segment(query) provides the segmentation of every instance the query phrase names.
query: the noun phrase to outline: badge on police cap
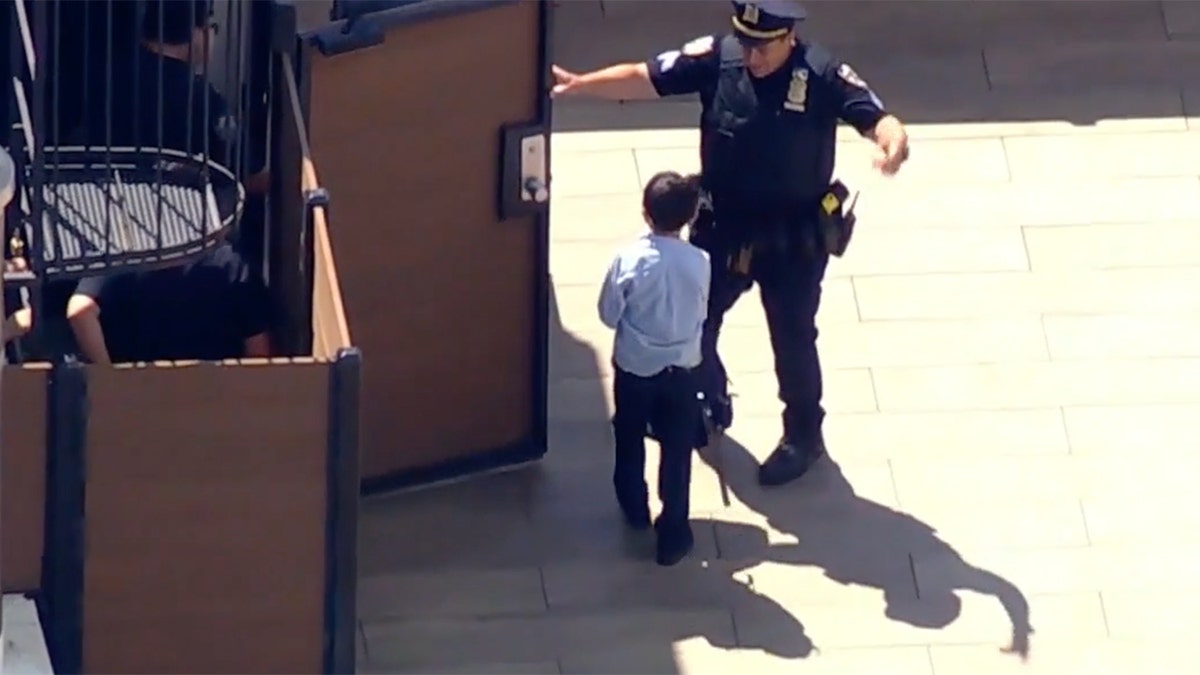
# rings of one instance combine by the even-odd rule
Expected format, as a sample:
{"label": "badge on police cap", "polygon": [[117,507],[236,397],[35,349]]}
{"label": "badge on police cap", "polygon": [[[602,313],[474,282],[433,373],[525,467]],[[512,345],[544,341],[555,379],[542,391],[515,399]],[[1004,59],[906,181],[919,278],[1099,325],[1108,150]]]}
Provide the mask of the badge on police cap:
{"label": "badge on police cap", "polygon": [[805,68],[796,68],[793,72],[785,100],[783,104],[783,108],[796,112],[803,112],[806,110],[807,88],[809,75],[809,71]]}
{"label": "badge on police cap", "polygon": [[759,17],[759,9],[757,5],[752,3],[745,4],[743,9],[742,20],[746,23],[753,26],[758,23]]}
{"label": "badge on police cap", "polygon": [[846,82],[853,86],[863,89],[869,90],[870,88],[865,82],[853,69],[849,64],[842,63],[838,69],[838,76]]}

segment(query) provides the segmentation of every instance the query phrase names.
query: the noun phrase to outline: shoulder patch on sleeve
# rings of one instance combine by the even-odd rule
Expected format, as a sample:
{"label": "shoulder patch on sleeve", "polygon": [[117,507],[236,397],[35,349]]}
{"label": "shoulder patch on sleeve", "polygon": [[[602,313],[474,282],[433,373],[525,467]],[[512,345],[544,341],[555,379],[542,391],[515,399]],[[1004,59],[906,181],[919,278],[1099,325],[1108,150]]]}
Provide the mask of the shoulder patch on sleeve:
{"label": "shoulder patch on sleeve", "polygon": [[868,90],[870,89],[866,82],[859,76],[849,64],[844,63],[839,66],[837,73],[840,78],[849,84],[858,88]]}
{"label": "shoulder patch on sleeve", "polygon": [[659,70],[664,73],[671,70],[682,53],[678,50],[672,50],[670,51],[664,52],[655,57],[655,59],[659,65]]}
{"label": "shoulder patch on sleeve", "polygon": [[707,35],[692,40],[684,45],[680,50],[683,55],[694,57],[702,56],[712,52],[715,44],[715,38],[711,35]]}

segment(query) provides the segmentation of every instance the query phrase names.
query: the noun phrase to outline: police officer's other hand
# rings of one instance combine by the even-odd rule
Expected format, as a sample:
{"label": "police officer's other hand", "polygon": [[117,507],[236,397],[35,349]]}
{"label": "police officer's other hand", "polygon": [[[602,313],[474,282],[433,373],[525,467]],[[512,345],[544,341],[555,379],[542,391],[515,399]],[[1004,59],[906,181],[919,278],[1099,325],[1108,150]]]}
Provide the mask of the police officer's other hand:
{"label": "police officer's other hand", "polygon": [[571,93],[572,89],[579,83],[580,77],[578,74],[568,71],[556,65],[552,65],[552,71],[555,79],[555,83],[551,91],[551,97]]}
{"label": "police officer's other hand", "polygon": [[874,161],[874,166],[882,173],[887,176],[895,175],[909,156],[909,148],[907,134],[902,124],[892,116],[882,119],[875,131],[875,139],[879,150]]}
{"label": "police officer's other hand", "polygon": [[874,161],[874,166],[886,176],[892,176],[896,174],[907,159],[909,154],[908,145],[906,135],[896,139],[880,143],[879,150]]}

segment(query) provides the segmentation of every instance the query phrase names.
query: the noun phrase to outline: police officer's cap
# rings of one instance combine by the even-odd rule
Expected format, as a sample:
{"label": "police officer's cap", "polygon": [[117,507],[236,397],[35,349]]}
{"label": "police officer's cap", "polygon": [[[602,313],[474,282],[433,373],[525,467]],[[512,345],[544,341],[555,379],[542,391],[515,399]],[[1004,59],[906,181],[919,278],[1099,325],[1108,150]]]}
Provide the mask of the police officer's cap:
{"label": "police officer's cap", "polygon": [[789,0],[760,0],[756,2],[739,2],[733,1],[734,13],[731,21],[737,36],[744,41],[767,41],[777,39],[787,34],[797,21],[803,20],[807,13],[799,3]]}

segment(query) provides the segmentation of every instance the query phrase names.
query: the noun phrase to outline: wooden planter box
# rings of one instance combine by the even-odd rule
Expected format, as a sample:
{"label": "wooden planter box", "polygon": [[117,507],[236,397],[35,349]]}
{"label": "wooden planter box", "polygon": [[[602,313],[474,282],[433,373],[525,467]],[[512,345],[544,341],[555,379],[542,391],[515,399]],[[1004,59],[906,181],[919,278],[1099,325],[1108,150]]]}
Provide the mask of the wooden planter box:
{"label": "wooden planter box", "polygon": [[[281,77],[276,91],[278,160],[274,165],[278,255],[291,255],[302,264],[278,264],[271,286],[284,310],[281,341],[302,357],[217,363],[158,363],[102,367],[68,363],[6,368],[3,374],[0,493],[2,500],[2,577],[4,590],[36,596],[57,673],[338,673],[354,671],[358,471],[358,399],[361,360],[348,332],[324,203],[310,197],[322,193],[309,154],[294,81]],[[290,71],[289,56],[281,55],[279,73]]]}

